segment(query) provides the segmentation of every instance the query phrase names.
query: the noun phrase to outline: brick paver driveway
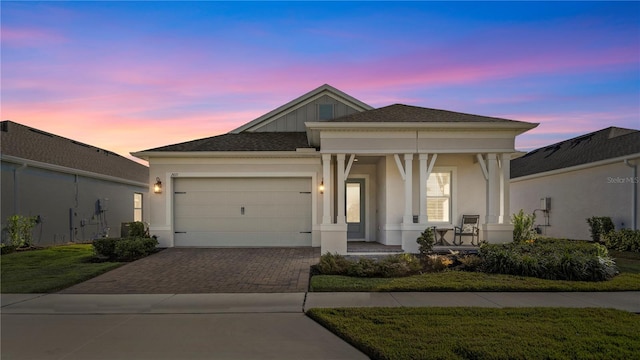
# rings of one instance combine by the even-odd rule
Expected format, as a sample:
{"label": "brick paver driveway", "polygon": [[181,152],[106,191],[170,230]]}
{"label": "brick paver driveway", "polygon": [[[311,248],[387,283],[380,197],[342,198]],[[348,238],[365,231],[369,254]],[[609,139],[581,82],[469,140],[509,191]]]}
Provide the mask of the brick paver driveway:
{"label": "brick paver driveway", "polygon": [[128,264],[92,279],[65,289],[60,293],[117,294],[137,293],[142,294],[218,293],[279,292],[307,292],[310,266],[318,262],[320,255],[320,248],[170,248],[153,255]]}

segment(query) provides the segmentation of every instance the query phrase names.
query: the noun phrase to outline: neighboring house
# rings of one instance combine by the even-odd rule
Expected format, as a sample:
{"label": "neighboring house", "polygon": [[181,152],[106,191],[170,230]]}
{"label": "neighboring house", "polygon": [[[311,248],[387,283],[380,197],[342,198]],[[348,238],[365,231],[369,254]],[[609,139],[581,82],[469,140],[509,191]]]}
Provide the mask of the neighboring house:
{"label": "neighboring house", "polygon": [[416,237],[428,226],[452,227],[459,224],[463,214],[481,214],[481,238],[493,242],[512,241],[512,227],[509,223],[509,161],[514,151],[514,138],[538,124],[396,104],[376,109],[328,85],[324,85],[226,134],[138,152],[132,155],[149,161],[151,179],[159,178],[163,185],[162,194],[151,194],[151,232],[159,236],[161,246],[215,247],[220,246],[306,246],[321,247],[321,252],[347,253],[347,240],[375,241],[388,245],[401,245],[405,252],[418,252]]}
{"label": "neighboring house", "polygon": [[535,213],[537,217],[536,222],[542,234],[553,237],[590,240],[589,227],[585,219],[594,216],[611,216],[617,229],[624,228],[638,229],[639,216],[637,211],[640,198],[638,192],[638,166],[640,162],[640,131],[615,127],[611,127],[531,151],[522,157],[511,161],[511,208],[514,212],[521,209],[528,213]]}
{"label": "neighboring house", "polygon": [[[111,152],[10,121],[1,121],[1,128],[1,215],[3,229],[10,215],[38,216],[38,223],[33,232],[35,245],[45,245],[88,241],[100,237],[120,237],[122,223],[136,220],[149,222],[147,200],[149,189],[148,168],[142,165]],[[3,231],[3,241],[7,240]]]}

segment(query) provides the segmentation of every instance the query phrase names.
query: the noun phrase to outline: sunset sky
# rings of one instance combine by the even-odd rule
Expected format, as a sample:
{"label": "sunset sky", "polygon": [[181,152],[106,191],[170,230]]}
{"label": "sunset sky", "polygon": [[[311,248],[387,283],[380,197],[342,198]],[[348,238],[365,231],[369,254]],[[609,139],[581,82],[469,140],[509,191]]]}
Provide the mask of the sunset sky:
{"label": "sunset sky", "polygon": [[517,149],[529,150],[610,126],[640,129],[640,2],[404,2],[144,2],[1,2],[1,120],[9,120],[129,156],[130,152],[221,134],[229,131],[321,85],[327,83],[375,107],[398,103],[541,123],[539,127],[518,138]]}

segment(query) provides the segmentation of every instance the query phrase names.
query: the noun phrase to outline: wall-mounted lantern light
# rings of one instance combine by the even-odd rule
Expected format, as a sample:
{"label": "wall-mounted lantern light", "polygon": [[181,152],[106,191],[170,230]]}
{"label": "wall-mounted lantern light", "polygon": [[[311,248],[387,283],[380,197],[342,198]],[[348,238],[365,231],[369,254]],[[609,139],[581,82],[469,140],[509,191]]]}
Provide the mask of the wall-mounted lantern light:
{"label": "wall-mounted lantern light", "polygon": [[319,191],[322,195],[323,194],[325,189],[323,180],[322,180],[320,185],[319,187]]}
{"label": "wall-mounted lantern light", "polygon": [[159,177],[156,178],[156,183],[154,185],[154,193],[158,194],[161,193],[162,193],[162,183]]}

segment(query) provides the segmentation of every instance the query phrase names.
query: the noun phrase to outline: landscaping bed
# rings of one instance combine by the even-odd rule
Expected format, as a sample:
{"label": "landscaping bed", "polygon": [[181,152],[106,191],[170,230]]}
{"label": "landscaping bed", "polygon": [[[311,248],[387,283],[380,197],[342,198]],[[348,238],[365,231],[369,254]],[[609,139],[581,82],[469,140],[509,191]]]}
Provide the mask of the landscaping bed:
{"label": "landscaping bed", "polygon": [[506,308],[502,309],[476,308],[345,308],[339,309],[310,309],[307,315],[357,348],[373,359],[620,359],[635,358],[640,351],[640,338],[636,335],[640,324],[640,317],[631,313],[610,309],[534,308]]}

